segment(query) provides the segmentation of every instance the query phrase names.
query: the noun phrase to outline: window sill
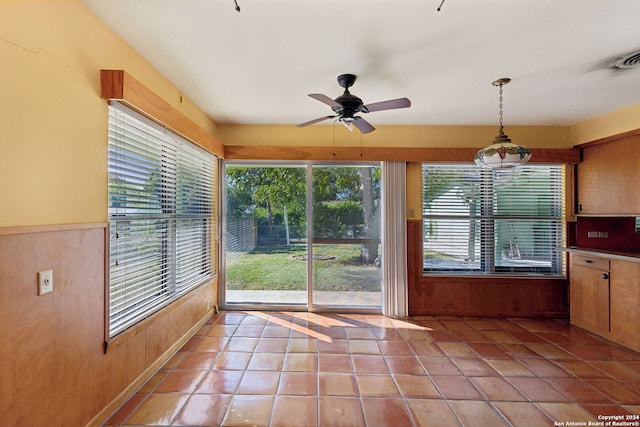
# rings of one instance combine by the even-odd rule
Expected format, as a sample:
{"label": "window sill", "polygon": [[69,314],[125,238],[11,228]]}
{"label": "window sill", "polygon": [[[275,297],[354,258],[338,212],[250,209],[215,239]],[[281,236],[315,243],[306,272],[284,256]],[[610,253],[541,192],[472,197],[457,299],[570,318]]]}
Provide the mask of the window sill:
{"label": "window sill", "polygon": [[505,279],[534,280],[567,279],[567,276],[563,274],[505,274],[498,273],[500,274],[485,273],[487,274],[473,272],[467,273],[459,273],[437,272],[432,273],[422,271],[422,277],[429,278],[451,278],[488,279],[492,280],[501,279]]}

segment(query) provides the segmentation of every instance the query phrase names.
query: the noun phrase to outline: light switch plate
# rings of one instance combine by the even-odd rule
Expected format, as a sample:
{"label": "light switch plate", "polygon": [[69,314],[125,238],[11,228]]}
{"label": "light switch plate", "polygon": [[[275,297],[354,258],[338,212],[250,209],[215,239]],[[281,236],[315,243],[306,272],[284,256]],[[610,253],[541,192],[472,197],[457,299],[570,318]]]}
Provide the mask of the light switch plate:
{"label": "light switch plate", "polygon": [[47,270],[40,271],[37,273],[38,281],[38,295],[43,295],[49,293],[53,291],[53,277],[52,268]]}

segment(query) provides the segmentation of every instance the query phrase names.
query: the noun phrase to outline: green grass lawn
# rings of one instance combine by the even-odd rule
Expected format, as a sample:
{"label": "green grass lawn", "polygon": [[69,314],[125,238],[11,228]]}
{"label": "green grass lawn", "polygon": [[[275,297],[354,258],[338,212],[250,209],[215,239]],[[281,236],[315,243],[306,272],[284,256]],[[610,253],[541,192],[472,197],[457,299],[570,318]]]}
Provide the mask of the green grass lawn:
{"label": "green grass lawn", "polygon": [[[305,290],[307,281],[306,243],[305,244],[262,246],[248,253],[227,253],[226,278],[227,289],[236,290]],[[360,245],[315,245],[313,271],[314,277],[314,289],[318,291],[364,291],[379,292],[381,288],[381,273],[380,268],[362,263],[360,259]]]}

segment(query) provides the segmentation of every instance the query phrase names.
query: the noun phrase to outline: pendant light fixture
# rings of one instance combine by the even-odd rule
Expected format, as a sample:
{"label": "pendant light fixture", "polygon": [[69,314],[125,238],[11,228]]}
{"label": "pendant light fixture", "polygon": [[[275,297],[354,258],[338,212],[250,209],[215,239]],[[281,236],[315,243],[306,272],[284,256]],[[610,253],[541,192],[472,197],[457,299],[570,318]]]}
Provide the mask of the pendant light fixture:
{"label": "pendant light fixture", "polygon": [[474,159],[476,164],[484,168],[499,169],[509,168],[527,163],[531,157],[531,153],[526,147],[512,143],[510,138],[503,132],[503,86],[512,80],[509,78],[501,78],[491,83],[499,88],[499,133],[494,139],[491,145],[477,152]]}

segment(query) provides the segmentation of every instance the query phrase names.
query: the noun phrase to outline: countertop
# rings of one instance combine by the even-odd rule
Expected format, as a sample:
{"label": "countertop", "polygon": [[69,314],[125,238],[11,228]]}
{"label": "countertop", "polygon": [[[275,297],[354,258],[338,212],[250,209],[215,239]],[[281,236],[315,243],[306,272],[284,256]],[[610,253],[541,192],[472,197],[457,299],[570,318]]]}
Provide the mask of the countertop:
{"label": "countertop", "polygon": [[611,250],[607,249],[599,249],[585,248],[572,246],[570,247],[564,247],[559,249],[566,252],[587,255],[599,256],[604,257],[612,259],[635,262],[640,262],[640,252],[636,251]]}

